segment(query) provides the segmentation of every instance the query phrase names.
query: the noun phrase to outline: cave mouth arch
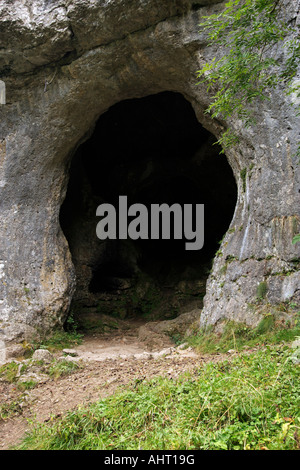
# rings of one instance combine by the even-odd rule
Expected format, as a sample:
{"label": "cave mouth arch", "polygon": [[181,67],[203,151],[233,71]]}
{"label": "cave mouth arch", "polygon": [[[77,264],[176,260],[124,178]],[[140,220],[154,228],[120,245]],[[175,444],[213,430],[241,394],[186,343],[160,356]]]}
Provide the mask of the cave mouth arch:
{"label": "cave mouth arch", "polygon": [[[201,308],[207,279],[215,254],[233,216],[237,198],[237,189],[232,170],[224,154],[220,154],[220,148],[216,143],[216,138],[200,124],[190,103],[179,93],[167,91],[153,95],[122,101],[114,105],[101,115],[90,138],[79,147],[72,159],[69,182],[66,197],[60,212],[60,224],[68,241],[76,273],[77,283],[73,301],[73,308],[84,326],[84,317],[103,313],[122,317],[143,316],[149,319],[170,318],[193,308]],[[117,208],[119,195],[127,195],[129,205],[139,202],[147,207],[154,203],[205,204],[204,247],[197,251],[187,251],[184,246],[185,240],[99,240],[96,235],[96,209],[100,203],[108,202]]]}

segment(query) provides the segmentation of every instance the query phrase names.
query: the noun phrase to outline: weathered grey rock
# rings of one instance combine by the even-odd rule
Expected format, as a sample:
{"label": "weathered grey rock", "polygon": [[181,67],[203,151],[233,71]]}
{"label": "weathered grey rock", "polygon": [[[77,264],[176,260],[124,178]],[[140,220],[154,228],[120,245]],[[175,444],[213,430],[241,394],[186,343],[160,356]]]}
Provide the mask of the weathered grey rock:
{"label": "weathered grey rock", "polygon": [[6,351],[5,343],[4,341],[0,341],[0,365],[4,364],[6,361],[7,354]]}
{"label": "weathered grey rock", "polygon": [[300,363],[300,348],[299,344],[297,345],[291,346],[293,347],[293,351],[290,357],[289,358],[295,365],[299,365]]}
{"label": "weathered grey rock", "polygon": [[155,331],[154,328],[157,324],[156,322],[150,322],[140,327],[138,331],[138,337],[140,342],[145,346],[152,351],[159,351],[168,346],[172,347],[173,343],[168,335],[164,333]]}
{"label": "weathered grey rock", "polygon": [[69,356],[75,357],[79,355],[78,354],[76,350],[74,349],[63,349],[63,353],[68,355]]}
{"label": "weathered grey rock", "polygon": [[174,352],[174,348],[166,348],[162,350],[157,352],[151,353],[153,354],[153,358],[159,358],[164,357],[170,355]]}
{"label": "weathered grey rock", "polygon": [[152,358],[152,354],[147,352],[142,352],[144,353],[138,353],[133,355],[134,358],[138,360],[148,360]]}
{"label": "weathered grey rock", "polygon": [[20,376],[22,377],[19,377],[18,382],[23,383],[29,382],[44,383],[48,381],[49,381],[50,377],[45,374],[39,373],[29,372],[27,373]]}
{"label": "weathered grey rock", "polygon": [[236,352],[236,350],[234,349],[229,349],[227,352],[230,354],[235,354]]}
{"label": "weathered grey rock", "polygon": [[153,323],[150,328],[157,333],[167,334],[165,335],[172,336],[178,334],[184,336],[186,332],[193,323],[199,320],[199,310],[196,309],[189,312],[184,313],[175,318],[171,320],[167,320]]}
{"label": "weathered grey rock", "polygon": [[8,346],[7,343],[3,342],[5,346],[3,347],[2,352],[3,362],[6,362],[5,359],[9,360],[9,358],[14,358],[23,359],[24,357],[25,350],[22,344],[11,344],[10,342]]}
{"label": "weathered grey rock", "polygon": [[[233,220],[220,248],[221,255],[216,258],[208,282],[200,325],[216,324],[227,318],[254,324],[259,320],[251,307],[257,297],[257,287],[262,281],[267,283],[266,302],[275,305],[287,300],[300,303],[299,244],[291,245],[293,235],[300,232],[300,173],[295,154],[299,137],[299,120],[291,103],[297,101],[295,95],[285,95],[282,85],[272,92],[269,100],[257,105],[256,116],[260,126],[245,129],[241,122],[232,119],[227,122],[213,120],[204,112],[210,99],[205,85],[196,85],[195,73],[201,65],[227,52],[221,45],[217,52],[207,46],[207,37],[198,31],[201,17],[222,8],[218,0],[168,0],[158,3],[153,0],[65,1],[16,1],[0,0],[0,77],[6,84],[6,105],[0,105],[0,305],[1,339],[7,348],[9,343],[29,339],[39,331],[49,331],[65,321],[75,287],[75,274],[68,245],[59,225],[59,212],[66,192],[70,159],[78,145],[90,135],[98,117],[114,104],[122,100],[141,97],[167,90],[181,93],[193,106],[199,122],[217,137],[230,125],[240,138],[240,143],[226,154],[238,184],[238,198]],[[292,21],[297,20],[297,3],[285,0],[285,15]],[[286,60],[285,50],[273,50],[272,54]],[[247,169],[245,180],[240,176],[243,169]]]}
{"label": "weathered grey rock", "polygon": [[292,348],[295,349],[299,348],[300,350],[300,338],[298,338],[292,342],[291,345]]}
{"label": "weathered grey rock", "polygon": [[[197,322],[199,328],[199,310],[193,310],[193,311],[182,314],[175,319],[155,322],[149,322],[139,328],[138,335],[140,341],[147,345],[149,349],[155,350],[160,349],[157,357],[168,354],[174,350],[171,337],[176,335],[185,336],[190,327],[196,322]],[[171,346],[167,348],[166,346]]]}
{"label": "weathered grey rock", "polygon": [[80,359],[77,357],[75,357],[71,355],[66,355],[68,356],[60,356],[57,358],[57,362],[70,362],[74,363],[75,361],[75,363]]}
{"label": "weathered grey rock", "polygon": [[188,348],[188,343],[184,343],[180,344],[180,345],[176,347],[176,350],[180,351]]}
{"label": "weathered grey rock", "polygon": [[51,363],[53,361],[54,357],[48,350],[44,349],[39,349],[35,351],[32,356],[32,361],[34,362],[38,361],[42,361],[47,364]]}

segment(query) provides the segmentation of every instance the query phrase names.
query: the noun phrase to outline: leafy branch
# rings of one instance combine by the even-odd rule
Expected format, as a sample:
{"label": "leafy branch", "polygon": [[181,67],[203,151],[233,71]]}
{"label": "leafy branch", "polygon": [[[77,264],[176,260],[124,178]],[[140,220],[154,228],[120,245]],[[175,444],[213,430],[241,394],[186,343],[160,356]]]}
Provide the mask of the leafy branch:
{"label": "leafy branch", "polygon": [[[279,82],[283,81],[287,83],[289,88],[288,93],[295,93],[300,97],[300,84],[293,85],[293,79],[296,75],[299,62],[300,46],[298,39],[289,40],[287,47],[288,57],[283,70],[278,74],[278,60],[267,54],[271,48],[285,40],[291,29],[285,22],[279,19],[279,13],[282,7],[281,0],[229,0],[225,5],[225,9],[219,13],[204,17],[204,21],[199,26],[209,34],[210,46],[227,44],[227,53],[218,60],[214,58],[210,63],[206,63],[197,73],[201,83],[207,83],[207,90],[214,93],[210,104],[206,111],[212,118],[221,117],[225,119],[234,116],[243,121],[247,128],[256,123],[254,115],[249,105],[256,100],[269,100],[269,91],[277,86]],[[228,129],[221,137],[219,141],[224,148],[234,145],[239,139]]]}
{"label": "leafy branch", "polygon": [[297,244],[295,243],[300,242],[300,234],[296,234],[298,235],[295,235],[292,241],[292,244]]}

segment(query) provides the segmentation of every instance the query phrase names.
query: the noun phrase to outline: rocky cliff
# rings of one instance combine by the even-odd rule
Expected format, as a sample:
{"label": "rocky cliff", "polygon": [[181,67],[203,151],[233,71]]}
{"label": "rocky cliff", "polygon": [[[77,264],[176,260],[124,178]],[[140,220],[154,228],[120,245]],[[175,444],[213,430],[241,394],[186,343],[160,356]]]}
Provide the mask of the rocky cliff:
{"label": "rocky cliff", "polygon": [[[64,322],[75,288],[75,273],[67,241],[60,227],[59,216],[68,185],[68,170],[75,151],[92,133],[97,119],[113,105],[121,101],[167,91],[181,93],[193,107],[199,122],[217,138],[230,125],[240,137],[239,144],[225,153],[234,174],[238,189],[237,203],[231,224],[217,254],[207,284],[207,289],[200,321],[201,325],[215,324],[227,317],[254,325],[259,319],[253,311],[253,304],[258,300],[273,305],[288,302],[296,304],[300,302],[299,244],[292,245],[293,234],[300,232],[300,171],[295,154],[299,137],[300,123],[292,103],[297,97],[285,95],[283,84],[273,91],[270,100],[259,104],[256,114],[259,125],[254,128],[245,129],[242,123],[233,119],[229,122],[213,120],[204,112],[211,99],[204,85],[197,85],[196,72],[202,64],[226,52],[226,44],[217,50],[207,46],[207,39],[198,26],[202,16],[223,9],[223,4],[215,0],[179,0],[159,2],[152,0],[80,0],[59,2],[55,0],[21,1],[0,0],[0,77],[6,86],[6,105],[0,105],[0,313],[1,340],[6,344],[28,338],[38,331],[46,331]],[[296,1],[286,1],[285,13],[291,24],[299,23]],[[283,49],[273,51],[283,63],[286,59]]]}

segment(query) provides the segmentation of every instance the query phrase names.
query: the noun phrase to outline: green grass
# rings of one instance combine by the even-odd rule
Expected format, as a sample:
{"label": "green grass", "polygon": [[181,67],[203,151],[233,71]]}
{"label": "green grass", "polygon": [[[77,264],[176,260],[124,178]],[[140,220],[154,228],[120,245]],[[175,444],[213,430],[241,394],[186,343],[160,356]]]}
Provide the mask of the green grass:
{"label": "green grass", "polygon": [[[13,361],[0,367],[0,380],[3,382],[7,382],[13,385],[15,394],[14,399],[6,403],[0,403],[0,421],[8,419],[15,415],[22,414],[23,410],[21,405],[24,401],[25,392],[34,388],[39,384],[36,381],[29,378],[25,381],[20,380],[17,373],[20,372],[21,378],[23,373],[30,369],[32,364],[23,364],[19,371],[19,364]],[[51,364],[47,365],[42,361],[34,362],[34,367],[38,366],[42,368],[43,373],[45,373],[55,380],[62,376],[69,375],[83,366],[77,364],[77,363],[66,360],[59,361],[53,360]]]}
{"label": "green grass", "polygon": [[47,349],[51,352],[53,352],[67,348],[71,348],[77,345],[81,344],[83,335],[75,331],[67,331],[59,330],[54,332],[51,336],[44,339],[32,343],[32,349],[35,350],[41,348]]}
{"label": "green grass", "polygon": [[225,326],[223,334],[217,334],[209,329],[205,330],[201,330],[186,340],[188,344],[197,350],[202,353],[207,353],[226,352],[231,349],[240,350],[262,345],[267,344],[274,344],[293,341],[298,336],[300,336],[300,322],[297,316],[289,328],[282,324],[276,325],[275,315],[268,314],[260,321],[256,328],[253,329],[244,324],[229,321]]}
{"label": "green grass", "polygon": [[182,376],[176,381],[159,378],[138,385],[91,405],[70,412],[63,418],[56,419],[50,424],[40,424],[33,428],[19,448],[24,449],[102,450],[165,449],[207,449],[211,450],[270,449],[296,449],[300,447],[299,434],[300,430],[299,397],[300,388],[299,369],[290,358],[292,353],[288,346],[278,345],[259,350],[254,353],[240,355],[233,360],[207,364],[200,367],[196,374]]}
{"label": "green grass", "polygon": [[[234,348],[238,353],[234,356],[225,356],[224,360],[200,365],[196,373],[183,375],[175,380],[158,377],[149,381],[136,382],[112,396],[93,404],[70,411],[65,417],[52,419],[50,423],[40,424],[35,423],[18,449],[65,450],[136,450],[140,449],[193,450],[243,450],[272,449],[283,450],[300,449],[300,386],[299,373],[300,349],[291,349],[289,343],[300,336],[300,312],[285,324],[277,320],[274,314],[266,314],[255,329],[233,322],[227,322],[222,335],[208,330],[198,332],[187,341],[202,353],[224,352]],[[62,372],[53,370],[52,376]]]}
{"label": "green grass", "polygon": [[21,391],[29,390],[36,387],[37,383],[37,382],[33,380],[29,380],[24,382],[19,382],[17,385],[17,389]]}
{"label": "green grass", "polygon": [[11,402],[7,403],[0,404],[0,421],[2,420],[6,420],[18,414],[22,413],[22,408],[20,405],[21,401],[22,403],[22,398],[19,397],[18,399]]}
{"label": "green grass", "polygon": [[14,382],[18,371],[18,365],[16,362],[12,361],[13,362],[7,363],[5,364],[0,367],[0,378],[7,382],[12,383]]}
{"label": "green grass", "polygon": [[81,367],[75,362],[74,362],[66,360],[63,360],[58,362],[54,362],[50,367],[48,372],[51,378],[57,379],[62,376],[65,376],[70,374],[76,370],[77,370]]}

